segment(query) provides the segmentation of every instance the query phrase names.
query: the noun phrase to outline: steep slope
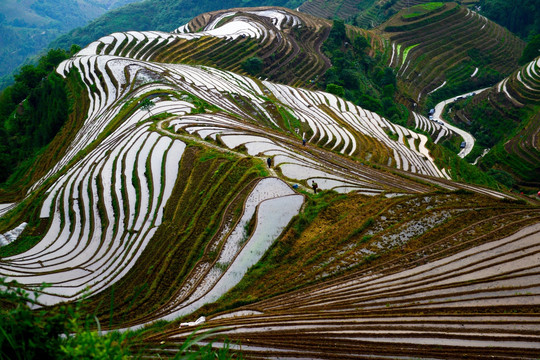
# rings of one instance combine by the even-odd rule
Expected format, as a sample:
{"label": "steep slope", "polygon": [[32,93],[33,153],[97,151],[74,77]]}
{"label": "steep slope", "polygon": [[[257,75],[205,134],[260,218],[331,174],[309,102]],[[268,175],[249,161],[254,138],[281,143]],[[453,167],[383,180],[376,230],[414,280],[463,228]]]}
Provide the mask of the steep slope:
{"label": "steep slope", "polygon": [[[328,19],[337,18],[345,19],[356,26],[366,29],[374,28],[386,21],[392,16],[403,9],[432,2],[431,0],[335,0],[331,1],[311,0],[303,3],[298,9],[302,12]],[[478,3],[478,0],[461,1],[461,3],[468,6]],[[450,2],[446,0],[442,2]]]}
{"label": "steep slope", "polygon": [[[478,223],[416,250],[410,244],[402,250],[402,256],[392,260],[364,261],[360,263],[361,270],[307,287],[208,317],[199,331],[213,330],[211,339],[220,343],[226,338],[240,343],[244,354],[255,357],[274,356],[353,359],[378,357],[389,358],[485,359],[486,350],[493,359],[535,359],[539,345],[540,318],[534,309],[540,298],[538,291],[537,241],[540,229],[538,225],[527,226],[513,235],[502,235],[514,221],[510,217],[520,218],[519,211],[499,216],[510,220],[490,231],[482,230],[483,236],[474,232],[491,221],[486,218],[484,225]],[[191,334],[193,327],[173,328],[166,332],[149,336],[147,340],[156,343],[164,341],[170,349]],[[432,205],[437,197],[421,197],[403,202],[426,201]],[[538,222],[538,217],[529,212],[530,220]]]}
{"label": "steep slope", "polygon": [[[329,22],[306,15],[292,12],[284,8],[280,10],[263,8],[257,11],[247,8],[240,8],[233,11],[219,11],[203,14],[193,19],[187,24],[171,33],[154,32],[134,33],[136,32],[114,33],[95,42],[90,47],[100,54],[134,57],[144,60],[171,63],[194,63],[208,65],[245,74],[242,65],[247,59],[257,57],[263,60],[263,71],[258,71],[256,75],[291,85],[306,86],[313,86],[313,79],[324,74],[331,64],[320,51],[321,42],[327,37],[330,27]],[[243,33],[245,26],[249,28]]]}
{"label": "steep slope", "polygon": [[183,23],[187,22],[196,16],[205,12],[244,6],[263,6],[268,5],[295,8],[300,5],[301,0],[229,0],[225,1],[209,0],[202,1],[184,0],[148,0],[133,4],[111,11],[96,19],[91,23],[84,27],[73,30],[67,34],[60,37],[52,43],[50,47],[57,47],[68,48],[73,44],[85,46],[100,37],[116,32],[130,31],[134,30],[139,31],[151,30],[162,31],[171,31]]}
{"label": "steep slope", "polygon": [[[383,276],[407,270],[391,285],[404,286],[406,295],[389,286],[392,304],[403,304],[401,314],[423,318],[425,312],[451,313],[451,301],[428,302],[443,297],[444,277],[419,288],[414,286],[425,281],[410,264],[465,257],[461,252],[497,240],[509,243],[522,230],[525,242],[493,254],[509,258],[507,266],[515,266],[514,257],[535,261],[536,247],[525,237],[537,235],[538,208],[514,200],[512,195],[448,180],[446,169],[438,168],[427,148],[427,138],[334,95],[250,77],[209,66],[150,60],[168,53],[183,54],[175,48],[182,45],[194,53],[205,43],[233,47],[250,41],[253,47],[267,47],[267,40],[310,26],[308,18],[283,9],[255,8],[249,12],[239,9],[195,19],[172,34],[155,31],[116,33],[98,40],[58,66],[57,73],[65,78],[81,76],[86,116],[58,150],[59,159],[41,179],[37,180],[21,203],[2,208],[0,222],[2,233],[25,221],[30,224],[16,241],[1,249],[0,274],[31,289],[46,281],[51,285],[41,291],[41,306],[76,300],[91,292],[85,306],[110,328],[140,327],[158,320],[176,320],[179,316],[209,314],[260,300],[259,305],[243,310],[269,313],[268,324],[273,324],[272,311],[283,319],[320,316],[325,321],[335,322],[339,309],[349,312],[355,323],[367,315],[375,318],[387,311],[380,297],[368,297],[354,285],[380,276],[380,282],[392,280]],[[321,339],[325,342],[319,357],[331,357],[328,349],[350,341],[345,333],[323,338],[310,325],[293,320],[306,331],[299,336],[294,324],[283,322],[284,329],[264,329],[265,320],[245,323],[246,335],[238,334],[244,344],[253,337],[249,326],[265,330],[269,338],[260,337],[255,344],[266,348],[246,349],[261,357],[280,351],[302,351]],[[473,284],[437,264],[416,269],[450,274],[451,284],[473,286],[487,277],[493,286],[504,286],[493,277],[506,275],[500,267],[486,269],[477,255],[470,260],[485,272],[474,273]],[[509,280],[522,279],[507,291],[527,291],[507,308],[525,313],[525,305],[538,306],[537,277],[515,275]],[[186,334],[174,324],[174,331],[140,337],[148,355],[163,341],[173,343]],[[454,290],[460,296],[483,300],[483,287]],[[383,336],[380,345],[371,345],[366,351],[380,355],[392,336]],[[536,319],[523,316],[531,326],[529,343],[537,345]],[[419,276],[409,289],[399,282],[408,275]],[[411,353],[417,355],[420,342],[411,340]],[[493,343],[473,343],[478,353]],[[504,302],[508,294],[503,292],[490,296]],[[478,339],[469,333],[462,334],[463,342]],[[455,355],[464,343],[459,342],[448,354]],[[488,303],[480,304],[489,311],[500,309]],[[235,327],[235,319],[217,322]],[[521,347],[523,356],[531,351],[526,343]],[[360,354],[362,349],[352,346],[346,348]],[[320,192],[310,190],[315,181]],[[510,353],[504,344],[501,355]],[[535,265],[521,271],[536,271]],[[34,240],[35,246],[22,247]]]}
{"label": "steep slope", "polygon": [[401,92],[412,101],[423,105],[428,97],[432,98],[432,104],[444,99],[493,84],[497,80],[513,71],[524,47],[524,42],[505,29],[473,11],[453,3],[447,3],[427,13],[415,10],[415,7],[403,11],[381,26],[389,40],[392,47],[389,63],[397,72]]}
{"label": "steep slope", "polygon": [[[404,181],[380,171],[352,163],[340,162],[324,148],[349,156],[364,158],[420,174],[444,178],[444,174],[434,164],[425,147],[426,138],[389,122],[333,95],[257,81],[228,72],[207,67],[147,62],[123,57],[95,54],[105,47],[102,40],[91,44],[72,59],[61,64],[57,71],[64,76],[74,71],[78,72],[87,88],[90,101],[88,116],[61,159],[30,191],[38,191],[46,183],[39,218],[48,223],[46,232],[39,244],[23,254],[5,259],[1,273],[29,285],[46,281],[51,284],[40,301],[50,304],[79,297],[86,288],[99,292],[125,276],[137,263],[145,250],[161,224],[168,199],[190,188],[173,188],[185,174],[193,173],[194,179],[182,180],[186,187],[199,177],[212,179],[207,188],[197,191],[210,197],[198,206],[212,211],[202,218],[213,218],[217,225],[220,214],[235,194],[245,188],[257,172],[253,160],[242,160],[242,154],[214,162],[215,166],[179,173],[178,166],[185,154],[200,153],[174,134],[180,130],[210,138],[229,149],[242,147],[249,156],[272,157],[277,175],[308,187],[313,180],[320,182],[320,188],[344,192],[356,189],[367,194],[420,192],[428,190],[425,186]],[[217,229],[194,226],[189,218],[184,218],[186,233],[180,228],[169,234],[185,239],[199,238],[182,259],[193,265],[195,254],[205,248]],[[185,38],[208,37],[205,33],[172,34],[132,32],[128,34],[113,34],[108,40],[116,48],[130,36],[142,42],[152,35],[164,41]],[[262,39],[269,34],[253,32],[254,23],[246,23],[241,16],[222,26],[235,28],[234,36]],[[309,151],[298,146],[303,135],[310,144],[322,146],[320,150]],[[146,97],[156,105],[147,112],[138,105]],[[265,16],[281,18],[282,12],[263,10]],[[180,281],[191,268],[185,264],[183,275],[166,281]],[[231,37],[225,30],[218,28],[218,36]],[[398,140],[392,140],[386,132],[397,134]],[[186,166],[195,168],[195,156]],[[162,271],[170,271],[167,259]],[[164,282],[162,273],[155,281]],[[197,199],[187,198],[187,204]]]}
{"label": "steep slope", "polygon": [[469,129],[479,140],[480,146],[488,152],[486,156],[479,160],[479,167],[483,169],[507,178],[508,186],[516,185],[524,191],[536,193],[540,183],[540,169],[538,165],[540,161],[540,144],[539,140],[540,122],[540,57],[513,72],[511,76],[507,77],[487,91],[457,107],[454,117],[454,121]]}

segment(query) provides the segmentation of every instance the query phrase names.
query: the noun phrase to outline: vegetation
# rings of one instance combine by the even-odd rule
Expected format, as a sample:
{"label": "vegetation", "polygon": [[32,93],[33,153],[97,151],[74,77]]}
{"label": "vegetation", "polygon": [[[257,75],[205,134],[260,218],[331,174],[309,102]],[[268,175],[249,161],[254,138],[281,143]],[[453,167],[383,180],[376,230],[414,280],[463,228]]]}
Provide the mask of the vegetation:
{"label": "vegetation", "polygon": [[52,43],[52,46],[65,48],[75,44],[83,46],[103,36],[115,32],[135,30],[139,31],[150,30],[171,31],[186,23],[194,17],[205,12],[242,6],[246,7],[267,5],[284,6],[292,8],[299,6],[301,1],[295,0],[252,0],[242,1],[236,0],[220,1],[216,0],[200,1],[184,0],[180,1],[172,0],[161,0],[151,1],[147,0],[138,3],[134,3],[108,12],[84,27],[73,30],[67,34],[60,37]]}
{"label": "vegetation", "polygon": [[457,147],[453,147],[452,144],[442,144],[442,146],[435,146],[433,143],[430,148],[431,154],[435,157],[437,166],[449,169],[449,173],[454,180],[496,188],[500,187],[495,180],[490,175],[483,172],[479,169],[455,155],[459,151]]}
{"label": "vegetation", "polygon": [[[469,331],[452,337],[453,346],[418,344],[409,329],[419,329],[430,340],[434,330],[439,339],[456,327],[455,319],[483,315],[463,325],[486,327],[485,338],[500,358],[518,351],[503,341],[523,341],[527,353],[533,333],[513,330],[520,324],[495,316],[507,311],[518,312],[531,327],[539,325],[534,294],[515,296],[509,292],[536,290],[538,279],[522,275],[539,267],[519,260],[536,254],[531,240],[538,235],[538,208],[473,183],[498,188],[515,186],[515,177],[506,165],[515,162],[519,172],[536,175],[535,168],[504,152],[519,133],[529,140],[537,135],[538,105],[528,104],[517,109],[499,101],[504,94],[491,89],[489,98],[477,96],[456,104],[451,112],[477,135],[478,147],[493,146],[483,163],[476,167],[455,156],[460,140],[457,136],[441,139],[443,147],[427,141],[428,155],[423,138],[327,94],[278,85],[210,69],[209,64],[259,76],[267,74],[288,83],[315,85],[405,126],[410,114],[402,103],[417,98],[399,72],[407,57],[428,74],[422,90],[439,81],[440,70],[457,85],[479,63],[488,75],[489,57],[479,48],[460,48],[457,55],[434,65],[425,57],[439,45],[411,35],[425,32],[423,26],[385,42],[375,34],[347,27],[344,21],[316,21],[306,16],[306,26],[288,27],[270,43],[258,44],[256,39],[222,40],[207,36],[191,41],[175,39],[164,45],[142,36],[96,47],[98,53],[136,58],[144,48],[147,61],[117,61],[114,57],[80,56],[64,79],[51,71],[54,65],[26,69],[6,94],[4,131],[27,145],[40,137],[29,130],[60,126],[54,141],[47,140],[24,156],[41,174],[64,155],[88,113],[106,121],[64,161],[66,165],[0,221],[0,233],[25,220],[29,225],[18,241],[0,249],[0,258],[26,251],[42,239],[34,253],[1,260],[3,272],[12,276],[24,265],[31,282],[51,275],[53,300],[77,299],[84,285],[99,289],[81,303],[30,310],[26,303],[36,304],[17,284],[0,283],[1,310],[0,355],[12,358],[234,358],[224,341],[224,349],[214,352],[208,338],[194,338],[192,327],[157,320],[186,312],[188,317],[206,316],[202,329],[225,327],[216,342],[230,336],[251,351],[297,356],[310,357],[315,342],[321,358],[362,351],[369,356],[436,358],[461,351],[455,342],[468,342],[467,355],[485,356],[485,348],[470,344]],[[245,252],[259,260],[233,289],[224,294],[222,280],[242,274],[231,267],[245,261]],[[385,341],[389,326],[411,339],[407,345],[365,341],[366,333]],[[141,332],[101,335],[100,324],[113,328],[147,325]],[[260,178],[271,174],[287,180],[266,179],[267,188],[257,188]],[[431,158],[443,170],[464,184],[443,179]],[[250,248],[255,233],[266,241],[265,247]],[[507,81],[511,95],[519,91],[516,75]],[[275,218],[289,219],[293,220],[269,232]],[[308,187],[316,179],[325,190],[312,194]],[[202,16],[190,23],[199,28],[211,17]],[[488,335],[501,334],[503,342],[489,342]],[[421,7],[428,12],[442,7],[426,3]],[[327,324],[332,325],[331,338],[324,338]],[[461,9],[450,15],[457,21],[465,10]],[[91,108],[85,90],[88,86],[93,97]],[[323,39],[322,50],[332,63],[327,60],[317,53]],[[208,66],[175,65],[187,61]],[[511,274],[504,273],[512,264],[519,267]],[[468,123],[466,112],[479,121]],[[470,16],[471,26],[483,26]],[[520,237],[501,240],[520,231]],[[348,331],[336,332],[336,323]],[[255,337],[248,327],[258,327]],[[19,104],[12,100],[21,91]],[[425,321],[433,314],[438,321]]]}
{"label": "vegetation", "polygon": [[[195,266],[200,263],[211,263],[215,260],[209,253],[210,244],[216,239],[223,217],[236,220],[239,214],[230,215],[227,209],[229,203],[245,200],[252,181],[259,176],[259,160],[243,158],[194,145],[186,149],[180,164],[179,176],[172,195],[164,210],[164,219],[154,238],[145,249],[133,270],[116,284],[101,294],[98,299],[92,299],[91,305],[97,309],[97,316],[104,322],[126,326],[131,323],[136,324],[138,320],[156,309],[156,304],[161,304],[167,299],[174,298],[180,284],[182,284]],[[176,272],[170,272],[170,268],[175,268]]]}
{"label": "vegetation", "polygon": [[261,72],[263,69],[263,61],[261,58],[254,56],[256,57],[251,57],[245,60],[241,65],[243,70],[249,74],[254,76]]}
{"label": "vegetation", "polygon": [[34,64],[38,62],[39,54],[43,55],[51,42],[59,36],[74,28],[84,25],[91,20],[112,9],[139,0],[117,0],[113,1],[101,0],[83,0],[74,2],[70,0],[45,0],[20,2],[15,0],[3,0],[0,4],[0,90],[13,82],[12,72],[20,70],[21,64]]}
{"label": "vegetation", "polygon": [[397,124],[405,125],[408,117],[408,112],[404,107],[397,104],[395,100],[396,90],[396,76],[393,69],[383,65],[380,58],[375,58],[368,55],[367,50],[371,47],[368,41],[363,35],[357,35],[351,39],[348,34],[343,20],[334,20],[332,28],[327,39],[323,45],[323,51],[331,59],[332,67],[328,69],[322,80],[321,87],[331,93],[341,96],[362,107],[380,114]]}
{"label": "vegetation", "polygon": [[469,131],[475,136],[480,147],[492,149],[478,163],[478,167],[495,178],[500,182],[521,192],[536,193],[539,185],[540,171],[539,165],[540,155],[539,143],[535,140],[539,125],[538,120],[539,112],[538,105],[540,97],[535,89],[539,87],[540,80],[536,74],[538,68],[535,59],[504,80],[504,86],[496,86],[474,97],[458,103],[453,106],[452,113],[453,120]]}
{"label": "vegetation", "polygon": [[532,61],[539,56],[540,56],[540,34],[533,36],[527,44],[523,51],[521,58],[519,59],[519,63],[520,65],[524,65]]}
{"label": "vegetation", "polygon": [[492,149],[478,162],[478,167],[504,185],[519,191],[534,192],[539,184],[540,169],[537,160],[540,153],[530,140],[538,126],[536,122],[538,109],[529,107],[517,108],[503,101],[504,107],[496,106],[484,97],[481,101],[469,104],[462,113],[475,120],[470,124],[463,124],[463,128],[470,129],[473,135],[477,137],[480,145]]}
{"label": "vegetation", "polygon": [[[142,348],[130,348],[135,342],[137,334],[130,332],[109,332],[105,334],[101,332],[99,323],[93,315],[84,313],[83,306],[84,300],[74,304],[36,310],[30,309],[29,305],[33,304],[39,298],[36,291],[33,298],[15,282],[7,282],[0,277],[0,316],[2,320],[0,324],[0,358],[14,360],[68,360],[73,359],[116,360],[140,359]],[[228,342],[222,349],[213,349],[211,343],[205,346],[196,346],[197,342],[203,340],[207,335],[190,337],[179,348],[173,359],[221,359],[242,358],[241,354],[233,354],[229,349]]]}
{"label": "vegetation", "polygon": [[0,358],[5,359],[106,359],[123,360],[128,358],[129,352],[126,341],[131,335],[127,333],[122,334],[113,332],[104,335],[93,329],[96,324],[93,317],[80,311],[81,303],[38,310],[31,310],[29,305],[34,303],[38,298],[38,292],[35,292],[33,298],[15,282],[6,283],[4,279],[0,279],[0,312],[2,320],[0,327]]}
{"label": "vegetation", "polygon": [[[398,74],[398,90],[401,95],[406,97],[411,108],[414,104],[421,105],[416,110],[432,108],[438,102],[460,94],[493,85],[514,70],[524,46],[524,42],[500,26],[492,22],[487,22],[478,15],[470,16],[469,10],[454,3],[450,3],[445,5],[445,10],[433,14],[417,21],[402,21],[399,16],[392,17],[385,25],[386,31],[396,31],[390,34],[392,49],[389,61]],[[411,46],[415,47],[406,51]]]}
{"label": "vegetation", "polygon": [[479,6],[481,7],[482,13],[490,19],[500,24],[519,36],[524,39],[540,34],[540,9],[536,0],[516,0],[511,2],[503,0],[479,0]]}
{"label": "vegetation", "polygon": [[63,50],[51,50],[43,57],[39,61],[37,65],[25,65],[15,77],[15,83],[4,90],[0,95],[0,182],[4,182],[21,166],[37,155],[55,136],[66,121],[71,108],[70,97],[65,81],[55,71],[56,66],[62,61],[70,57],[78,48],[74,47],[70,53]]}
{"label": "vegetation", "polygon": [[[331,192],[323,192],[316,195],[310,194],[304,211],[294,218],[284,235],[270,248],[261,261],[252,267],[240,283],[218,301],[204,307],[194,315],[218,313],[250,304],[247,308],[259,308],[271,303],[282,294],[293,297],[310,289],[309,285],[319,288],[328,279],[345,278],[360,271],[368,273],[381,264],[392,267],[403,254],[428,251],[416,259],[420,260],[430,254],[437,256],[448,256],[436,252],[450,245],[440,239],[451,240],[451,244],[472,246],[468,241],[475,238],[475,234],[488,232],[490,218],[504,218],[504,231],[511,231],[512,215],[507,215],[523,207],[518,204],[506,204],[464,191],[451,193],[439,192],[422,195],[390,199],[381,197],[368,197],[358,194],[339,195]],[[459,213],[434,226],[423,223],[421,219],[441,217],[448,209],[460,209]],[[410,224],[425,227],[418,236],[411,235],[407,229]],[[391,238],[407,239],[406,244],[387,240]],[[398,264],[406,267],[411,258]],[[287,295],[294,290],[296,295]],[[410,212],[412,206],[416,211]],[[529,215],[535,211],[530,209]]]}
{"label": "vegetation", "polygon": [[140,106],[145,110],[150,113],[151,108],[155,106],[155,103],[153,102],[148,98],[144,98],[144,99],[145,100],[141,101]]}
{"label": "vegetation", "polygon": [[[475,101],[474,106],[468,114],[470,119],[474,119],[472,123],[459,122],[459,126],[472,134],[476,139],[479,145],[485,148],[490,148],[501,141],[505,138],[511,136],[514,130],[519,124],[512,119],[524,119],[526,114],[524,110],[516,109],[513,112],[512,117],[506,116],[492,107],[489,101],[485,98],[480,101]],[[448,107],[451,111],[459,113],[462,108],[473,102],[471,98],[467,100]],[[454,118],[457,120],[460,118]]]}

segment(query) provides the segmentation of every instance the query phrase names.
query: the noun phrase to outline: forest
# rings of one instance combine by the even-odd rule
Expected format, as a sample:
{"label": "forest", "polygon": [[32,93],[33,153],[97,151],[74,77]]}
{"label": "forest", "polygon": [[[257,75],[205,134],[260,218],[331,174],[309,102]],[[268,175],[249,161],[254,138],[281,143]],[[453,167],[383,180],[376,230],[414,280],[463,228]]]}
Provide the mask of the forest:
{"label": "forest", "polygon": [[59,49],[53,49],[40,59],[37,65],[26,65],[14,76],[15,82],[0,93],[0,182],[4,183],[19,166],[35,157],[43,147],[47,145],[57,133],[68,117],[69,107],[68,94],[65,84],[65,80],[53,71],[60,62],[72,56],[79,48],[73,46],[70,52]]}
{"label": "forest", "polygon": [[481,12],[491,20],[498,23],[517,35],[526,40],[531,38],[536,35],[540,34],[540,7],[537,0],[517,0],[513,1],[501,0],[480,0],[479,5],[481,8]]}

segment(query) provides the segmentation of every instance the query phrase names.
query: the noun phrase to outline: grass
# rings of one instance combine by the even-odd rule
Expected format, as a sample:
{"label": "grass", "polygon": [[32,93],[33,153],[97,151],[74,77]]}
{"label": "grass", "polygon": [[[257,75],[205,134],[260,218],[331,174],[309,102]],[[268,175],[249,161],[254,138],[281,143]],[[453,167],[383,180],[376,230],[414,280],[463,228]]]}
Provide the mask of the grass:
{"label": "grass", "polygon": [[414,48],[420,44],[414,44],[416,45],[412,45],[405,48],[403,52],[403,61],[404,63],[407,58],[409,51],[413,49]]}
{"label": "grass", "polygon": [[303,211],[293,219],[293,228],[297,235],[301,234],[306,228],[315,218],[318,214],[329,206],[332,202],[337,201],[345,195],[337,195],[332,192],[323,191],[317,194],[319,195],[310,195],[307,201]]}
{"label": "grass", "polygon": [[[285,126],[293,136],[300,137],[304,129],[302,122],[288,111],[287,109],[281,106],[276,106],[277,110],[281,116],[283,120]],[[298,132],[295,131],[298,129]]]}
{"label": "grass", "polygon": [[431,2],[429,3],[423,3],[415,5],[409,8],[403,10],[402,18],[407,19],[415,18],[419,16],[424,15],[432,11],[439,9],[445,5],[441,2]]}

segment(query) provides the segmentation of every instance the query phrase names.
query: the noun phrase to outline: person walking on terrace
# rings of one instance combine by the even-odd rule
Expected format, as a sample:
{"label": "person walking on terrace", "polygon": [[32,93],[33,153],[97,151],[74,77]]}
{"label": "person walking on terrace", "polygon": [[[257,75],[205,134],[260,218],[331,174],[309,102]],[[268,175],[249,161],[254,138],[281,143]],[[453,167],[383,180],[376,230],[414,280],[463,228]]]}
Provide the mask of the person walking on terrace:
{"label": "person walking on terrace", "polygon": [[317,195],[318,185],[315,181],[312,181],[312,187],[315,195],[316,193]]}

